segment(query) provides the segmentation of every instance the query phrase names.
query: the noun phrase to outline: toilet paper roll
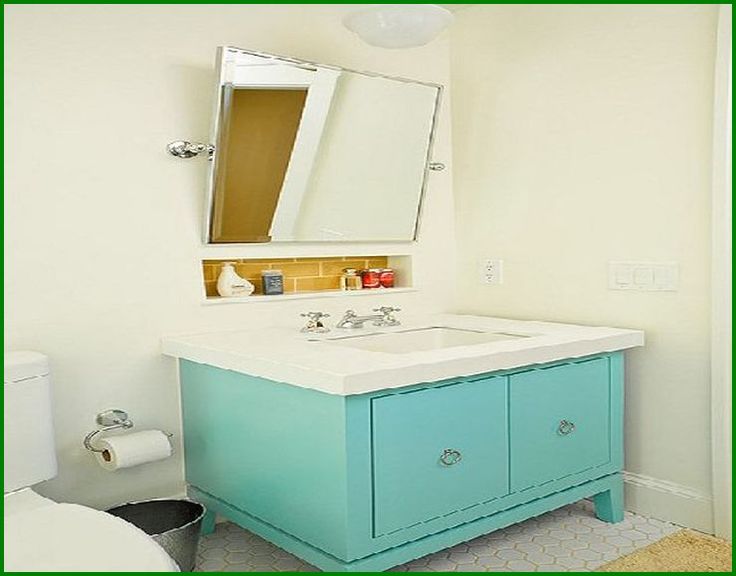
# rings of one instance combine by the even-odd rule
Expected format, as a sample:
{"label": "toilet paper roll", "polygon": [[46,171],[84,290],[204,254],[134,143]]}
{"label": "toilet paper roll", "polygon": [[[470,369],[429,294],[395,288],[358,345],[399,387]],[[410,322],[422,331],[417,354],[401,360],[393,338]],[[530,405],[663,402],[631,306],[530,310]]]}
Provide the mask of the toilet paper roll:
{"label": "toilet paper roll", "polygon": [[126,468],[167,458],[172,455],[172,447],[168,437],[165,433],[159,430],[147,430],[138,432],[101,439],[97,442],[97,446],[104,451],[95,453],[98,462],[105,470],[113,471],[122,468]]}

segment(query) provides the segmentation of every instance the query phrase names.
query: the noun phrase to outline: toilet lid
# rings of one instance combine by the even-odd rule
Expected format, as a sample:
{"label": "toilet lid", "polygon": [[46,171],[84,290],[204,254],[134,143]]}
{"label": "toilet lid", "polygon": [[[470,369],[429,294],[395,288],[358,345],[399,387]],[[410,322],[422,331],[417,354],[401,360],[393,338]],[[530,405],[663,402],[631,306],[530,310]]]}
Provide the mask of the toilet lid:
{"label": "toilet lid", "polygon": [[97,510],[74,504],[52,504],[24,512],[4,516],[4,571],[90,571],[105,572],[128,571],[132,572],[149,571],[167,572],[178,571],[176,565],[161,547],[141,530],[121,519]]}

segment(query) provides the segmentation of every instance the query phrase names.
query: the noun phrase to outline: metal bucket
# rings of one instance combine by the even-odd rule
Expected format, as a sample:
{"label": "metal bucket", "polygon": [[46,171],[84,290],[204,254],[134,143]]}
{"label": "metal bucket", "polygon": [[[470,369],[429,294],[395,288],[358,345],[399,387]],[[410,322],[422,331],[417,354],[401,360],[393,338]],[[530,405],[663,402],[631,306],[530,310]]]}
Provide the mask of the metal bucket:
{"label": "metal bucket", "polygon": [[194,569],[202,519],[206,511],[204,505],[188,500],[152,500],[124,504],[107,510],[108,513],[121,518],[133,524],[151,536],[172,558],[178,565],[182,572],[190,572]]}

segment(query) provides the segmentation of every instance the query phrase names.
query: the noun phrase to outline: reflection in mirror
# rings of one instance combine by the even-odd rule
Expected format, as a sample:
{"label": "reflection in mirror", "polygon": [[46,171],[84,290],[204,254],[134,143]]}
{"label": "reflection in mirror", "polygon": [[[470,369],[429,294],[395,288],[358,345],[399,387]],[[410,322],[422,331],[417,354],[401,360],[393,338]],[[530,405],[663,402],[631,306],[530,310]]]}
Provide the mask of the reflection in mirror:
{"label": "reflection in mirror", "polygon": [[224,48],[220,55],[219,111],[215,128],[216,154],[212,169],[207,241],[213,243],[288,241],[407,241],[415,238],[440,90],[438,86],[314,65]]}
{"label": "reflection in mirror", "polygon": [[223,91],[224,109],[228,111],[227,121],[223,125],[224,130],[217,147],[220,152],[212,219],[212,242],[266,242],[270,240],[270,229],[293,148],[307,93],[307,89],[265,89],[235,90],[227,86]]}

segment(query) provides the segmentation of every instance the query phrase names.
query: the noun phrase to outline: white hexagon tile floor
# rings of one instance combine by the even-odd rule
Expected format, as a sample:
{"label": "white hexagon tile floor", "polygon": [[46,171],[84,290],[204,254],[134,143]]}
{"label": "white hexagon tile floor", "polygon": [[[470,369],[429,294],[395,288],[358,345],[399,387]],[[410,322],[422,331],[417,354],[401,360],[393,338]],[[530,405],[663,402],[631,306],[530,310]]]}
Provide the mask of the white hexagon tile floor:
{"label": "white hexagon tile floor", "polygon": [[[679,526],[627,512],[623,523],[609,524],[595,518],[590,501],[582,501],[396,567],[389,571],[412,572],[520,572],[541,571],[545,572],[592,571],[603,564],[632,552],[679,530]],[[197,571],[212,572],[290,571],[311,572],[319,570],[255,535],[231,523],[220,523],[214,533],[203,538],[198,553]]]}

